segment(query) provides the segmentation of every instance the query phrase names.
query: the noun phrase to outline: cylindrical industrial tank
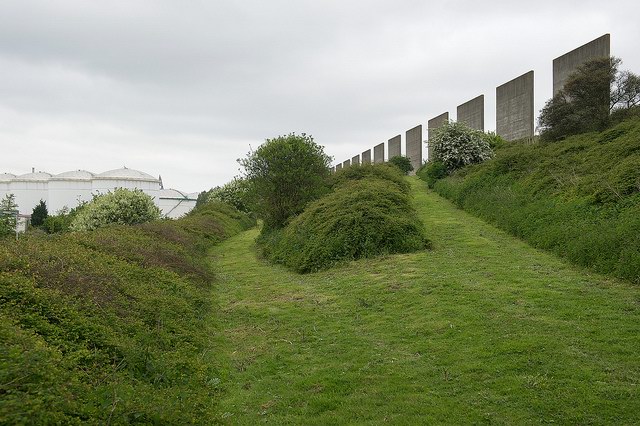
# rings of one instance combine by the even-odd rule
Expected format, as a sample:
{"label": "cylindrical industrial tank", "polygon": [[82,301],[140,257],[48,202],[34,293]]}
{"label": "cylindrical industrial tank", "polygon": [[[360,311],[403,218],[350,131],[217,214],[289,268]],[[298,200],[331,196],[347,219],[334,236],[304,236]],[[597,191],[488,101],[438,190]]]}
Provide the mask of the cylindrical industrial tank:
{"label": "cylindrical industrial tank", "polygon": [[152,197],[157,205],[160,188],[160,180],[146,173],[133,169],[125,168],[108,171],[94,176],[93,180],[92,191],[94,194],[112,191],[117,188],[134,189],[139,189]]}
{"label": "cylindrical industrial tank", "polygon": [[31,214],[35,206],[42,200],[48,205],[48,182],[52,175],[45,172],[32,172],[15,177],[9,184],[8,192],[14,193],[19,212],[22,214]]}
{"label": "cylindrical industrial tank", "polygon": [[187,194],[174,189],[161,189],[159,192],[158,206],[161,210],[164,217],[175,219],[180,217],[187,213],[194,208],[197,200],[197,193],[193,194]]}
{"label": "cylindrical industrial tank", "polygon": [[50,214],[55,214],[65,207],[71,209],[77,206],[82,202],[86,202],[91,201],[93,185],[92,180],[96,174],[85,170],[78,170],[63,173],[53,176],[49,181],[49,197],[48,210]]}

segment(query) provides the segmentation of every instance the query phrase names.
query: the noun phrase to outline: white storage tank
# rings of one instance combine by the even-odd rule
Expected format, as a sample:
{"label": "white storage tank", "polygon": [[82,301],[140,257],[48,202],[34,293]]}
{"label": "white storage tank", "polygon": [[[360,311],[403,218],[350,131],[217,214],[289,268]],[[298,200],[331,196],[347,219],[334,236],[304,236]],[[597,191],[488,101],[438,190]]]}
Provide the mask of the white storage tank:
{"label": "white storage tank", "polygon": [[0,199],[4,198],[8,192],[9,187],[11,182],[16,176],[10,173],[0,173]]}
{"label": "white storage tank", "polygon": [[161,187],[160,180],[146,173],[136,170],[124,167],[124,168],[108,171],[97,175],[93,177],[92,191],[94,194],[112,191],[117,188],[134,189],[139,189],[152,197],[157,205],[159,192]]}
{"label": "white storage tank", "polygon": [[72,208],[76,207],[82,202],[88,202],[92,200],[93,183],[94,173],[84,170],[79,170],[62,173],[54,176],[49,180],[49,202],[47,205],[49,214],[55,214],[65,207]]}
{"label": "white storage tank", "polygon": [[44,201],[48,204],[48,183],[52,175],[45,172],[34,172],[16,176],[9,184],[8,192],[15,194],[16,203],[21,214],[31,214],[35,206],[39,204],[40,200]]}
{"label": "white storage tank", "polygon": [[157,203],[156,203],[161,210],[164,217],[175,219],[180,217],[192,210],[195,207],[198,193],[187,194],[174,189],[161,189],[159,192],[159,198]]}

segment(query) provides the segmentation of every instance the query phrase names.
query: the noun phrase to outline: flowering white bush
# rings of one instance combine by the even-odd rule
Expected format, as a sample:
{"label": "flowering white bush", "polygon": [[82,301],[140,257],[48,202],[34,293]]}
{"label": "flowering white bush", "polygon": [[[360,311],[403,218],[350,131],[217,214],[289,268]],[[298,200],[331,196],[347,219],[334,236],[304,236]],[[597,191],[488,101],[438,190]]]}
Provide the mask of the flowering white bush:
{"label": "flowering white bush", "polygon": [[154,204],[153,199],[142,191],[137,189],[133,190],[119,188],[111,192],[97,196],[80,210],[70,226],[71,230],[76,231],[91,230],[111,224],[137,224],[159,219],[161,215],[159,208]]}
{"label": "flowering white bush", "polygon": [[461,123],[455,122],[448,122],[440,128],[436,130],[435,135],[428,141],[433,145],[434,160],[442,162],[448,173],[470,164],[480,163],[493,157],[493,152],[485,134],[480,131],[472,129]]}

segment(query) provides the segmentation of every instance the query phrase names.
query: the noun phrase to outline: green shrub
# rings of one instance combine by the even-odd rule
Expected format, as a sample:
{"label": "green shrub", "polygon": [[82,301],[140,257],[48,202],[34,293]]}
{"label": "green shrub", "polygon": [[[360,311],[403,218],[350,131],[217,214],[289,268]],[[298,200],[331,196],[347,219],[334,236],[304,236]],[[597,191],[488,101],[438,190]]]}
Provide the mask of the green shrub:
{"label": "green shrub", "polygon": [[398,168],[404,175],[408,175],[408,173],[414,170],[414,168],[409,158],[402,156],[396,156],[389,158],[388,163]]}
{"label": "green shrub", "polygon": [[445,165],[440,161],[430,161],[421,167],[417,173],[417,176],[421,179],[427,182],[429,188],[433,188],[436,181],[443,178],[447,176],[447,171]]}
{"label": "green shrub", "polygon": [[385,164],[367,164],[363,165],[354,165],[340,170],[331,175],[329,179],[329,187],[335,188],[349,181],[354,181],[371,178],[380,179],[392,183],[403,192],[408,194],[410,190],[410,185],[404,178],[402,173],[395,167]]}
{"label": "green shrub", "polygon": [[235,177],[229,182],[222,186],[218,186],[198,196],[197,206],[212,201],[220,201],[228,204],[234,207],[240,211],[248,213],[251,212],[250,187],[249,182],[244,179]]}
{"label": "green shrub", "polygon": [[95,196],[93,200],[85,205],[83,209],[76,215],[71,224],[71,230],[78,231],[91,230],[113,224],[133,225],[147,222],[159,219],[161,214],[160,210],[154,203],[152,198],[141,190],[136,189],[132,190],[119,188],[111,192]]}
{"label": "green shrub", "polygon": [[0,246],[0,417],[2,424],[186,424],[217,416],[216,407],[223,372],[211,360],[211,340],[215,332],[211,327],[212,303],[211,295],[212,277],[206,256],[210,245],[252,225],[254,221],[226,204],[211,203],[178,220],[165,220],[134,226],[115,226],[98,230],[55,235],[27,235],[15,244]]}
{"label": "green shrub", "polygon": [[424,249],[431,245],[425,236],[423,225],[410,204],[409,195],[403,192],[391,181],[368,177],[357,180],[348,180],[337,186],[333,192],[310,204],[301,215],[293,219],[286,228],[262,235],[260,242],[265,256],[273,261],[283,264],[300,273],[312,272],[328,268],[340,262],[392,253],[404,253]]}

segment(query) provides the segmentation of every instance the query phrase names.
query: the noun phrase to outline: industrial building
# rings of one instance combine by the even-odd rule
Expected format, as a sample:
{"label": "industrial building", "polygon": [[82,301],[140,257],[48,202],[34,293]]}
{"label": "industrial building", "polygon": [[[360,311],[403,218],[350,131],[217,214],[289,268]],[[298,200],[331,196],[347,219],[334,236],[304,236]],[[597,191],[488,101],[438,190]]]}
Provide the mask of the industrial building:
{"label": "industrial building", "polygon": [[28,215],[41,200],[45,201],[50,214],[54,214],[65,207],[73,208],[86,201],[91,201],[93,196],[111,191],[117,188],[138,189],[152,197],[164,216],[168,218],[177,218],[188,212],[195,207],[198,193],[186,193],[173,189],[164,189],[160,176],[156,178],[146,173],[125,167],[97,174],[84,170],[69,171],[55,175],[44,172],[35,172],[19,175],[8,173],[0,173],[0,199],[11,193],[14,194],[20,214]]}

